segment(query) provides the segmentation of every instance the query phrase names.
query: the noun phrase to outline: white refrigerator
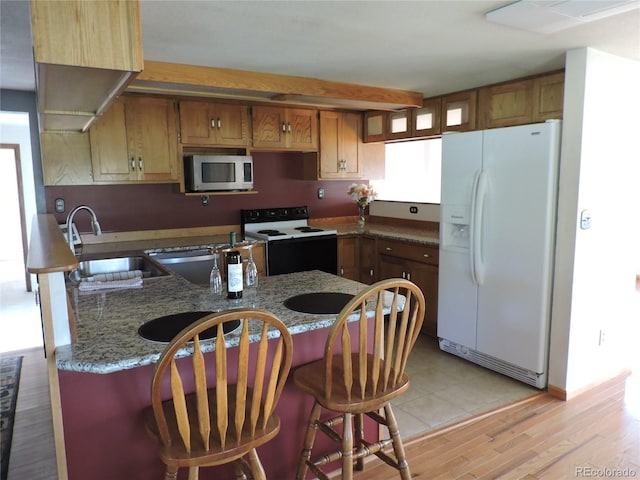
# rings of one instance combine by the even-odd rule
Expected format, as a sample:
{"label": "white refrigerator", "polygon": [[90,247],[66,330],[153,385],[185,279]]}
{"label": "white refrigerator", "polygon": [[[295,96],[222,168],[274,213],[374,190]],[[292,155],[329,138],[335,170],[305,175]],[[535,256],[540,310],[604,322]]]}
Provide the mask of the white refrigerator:
{"label": "white refrigerator", "polygon": [[539,388],[544,388],[547,384],[550,319],[555,243],[557,187],[561,122],[556,119],[544,123],[444,135],[442,147],[442,183],[439,266],[438,335],[441,349]]}

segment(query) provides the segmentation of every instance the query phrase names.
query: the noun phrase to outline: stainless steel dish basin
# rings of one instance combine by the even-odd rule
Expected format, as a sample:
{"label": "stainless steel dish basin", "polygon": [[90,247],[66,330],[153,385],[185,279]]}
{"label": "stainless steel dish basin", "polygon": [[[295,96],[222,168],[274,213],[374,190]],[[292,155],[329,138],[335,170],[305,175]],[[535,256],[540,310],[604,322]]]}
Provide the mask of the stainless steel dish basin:
{"label": "stainless steel dish basin", "polygon": [[70,273],[69,278],[73,281],[79,281],[83,279],[93,277],[99,274],[105,274],[123,272],[141,271],[143,278],[149,278],[170,275],[170,272],[160,264],[146,255],[136,255],[138,256],[116,257],[89,259],[80,261],[77,269]]}

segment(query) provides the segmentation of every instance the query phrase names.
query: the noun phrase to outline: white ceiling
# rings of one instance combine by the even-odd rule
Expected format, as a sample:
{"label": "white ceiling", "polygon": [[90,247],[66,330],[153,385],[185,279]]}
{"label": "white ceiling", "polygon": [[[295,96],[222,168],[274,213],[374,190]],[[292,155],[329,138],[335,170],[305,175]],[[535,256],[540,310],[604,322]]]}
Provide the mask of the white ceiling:
{"label": "white ceiling", "polygon": [[[243,1],[141,0],[144,58],[152,60],[300,76],[421,92],[426,96],[436,95],[557,69],[564,67],[564,53],[569,49],[588,46],[620,56],[640,60],[640,8],[551,34],[538,34],[488,22],[484,16],[486,12],[510,3],[506,1],[371,1],[308,1],[298,0],[276,1]],[[0,80],[3,89],[34,90],[28,1],[0,0]]]}

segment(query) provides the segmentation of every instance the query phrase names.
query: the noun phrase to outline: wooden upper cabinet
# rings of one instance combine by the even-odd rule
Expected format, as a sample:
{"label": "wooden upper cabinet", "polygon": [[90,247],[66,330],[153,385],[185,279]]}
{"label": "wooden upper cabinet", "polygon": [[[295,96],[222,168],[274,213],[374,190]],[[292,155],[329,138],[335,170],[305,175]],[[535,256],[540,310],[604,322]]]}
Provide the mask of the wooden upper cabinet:
{"label": "wooden upper cabinet", "polygon": [[253,148],[262,149],[309,151],[318,151],[318,110],[280,107],[254,106],[252,112]]}
{"label": "wooden upper cabinet", "polygon": [[384,143],[364,143],[362,135],[363,115],[357,112],[320,111],[320,144],[318,153],[304,153],[304,178],[308,180],[322,179],[327,180],[351,180],[384,178]]}
{"label": "wooden upper cabinet", "polygon": [[42,128],[46,130],[85,130],[97,116],[101,115],[143,67],[142,39],[138,1],[114,0],[102,2],[75,0],[64,1],[32,0],[31,5],[34,58],[36,66],[36,88]]}
{"label": "wooden upper cabinet", "polygon": [[362,118],[360,114],[328,111],[321,111],[320,116],[320,125],[319,172],[318,179],[356,179],[361,178],[363,168],[361,155],[362,137]]}
{"label": "wooden upper cabinet", "polygon": [[477,94],[477,90],[470,90],[443,96],[441,106],[442,110],[441,129],[442,132],[451,131],[468,131],[476,129]]}
{"label": "wooden upper cabinet", "polygon": [[423,137],[437,135],[441,134],[441,103],[442,101],[440,97],[425,99],[424,98],[422,107],[412,109],[412,137]]}
{"label": "wooden upper cabinet", "polygon": [[401,109],[403,110],[394,111],[387,113],[387,124],[386,139],[389,140],[409,138],[412,136],[412,113],[413,109]]}
{"label": "wooden upper cabinet", "polygon": [[364,142],[378,142],[386,140],[386,132],[387,112],[379,111],[367,111],[364,115]]}
{"label": "wooden upper cabinet", "polygon": [[479,128],[483,129],[525,124],[532,122],[533,102],[533,80],[523,80],[499,85],[484,87],[479,89]]}
{"label": "wooden upper cabinet", "polygon": [[177,118],[175,104],[172,100],[156,98],[133,97],[119,99],[93,126],[90,131],[93,172],[95,182],[114,183],[134,183],[138,182],[155,183],[178,182],[179,176],[177,138]]}
{"label": "wooden upper cabinet", "polygon": [[89,133],[69,132],[40,132],[40,138],[44,185],[91,185],[93,181]]}
{"label": "wooden upper cabinet", "polygon": [[550,119],[561,119],[563,114],[564,84],[565,76],[563,72],[538,77],[533,79],[533,121],[538,122]]}
{"label": "wooden upper cabinet", "polygon": [[179,106],[180,116],[180,134],[181,143],[185,145],[226,146],[247,147],[250,143],[248,106],[239,104],[233,104],[193,101],[181,101]]}
{"label": "wooden upper cabinet", "polygon": [[564,80],[564,73],[556,73],[548,75],[479,88],[479,128],[483,129],[525,124],[539,122],[549,119],[562,119]]}

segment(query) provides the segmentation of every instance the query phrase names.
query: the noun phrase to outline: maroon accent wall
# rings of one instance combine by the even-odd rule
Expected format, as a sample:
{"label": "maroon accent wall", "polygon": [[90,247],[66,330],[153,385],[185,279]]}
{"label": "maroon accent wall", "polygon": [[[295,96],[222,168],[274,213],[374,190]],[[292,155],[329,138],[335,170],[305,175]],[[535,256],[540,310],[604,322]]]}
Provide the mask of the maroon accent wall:
{"label": "maroon accent wall", "polygon": [[[208,206],[202,206],[200,196],[186,196],[178,191],[178,186],[173,184],[160,184],[73,186],[55,186],[45,187],[47,213],[54,213],[54,200],[60,197],[66,201],[66,212],[55,215],[59,223],[63,223],[69,211],[78,205],[87,204],[95,210],[104,232],[134,231],[224,225],[240,223],[240,209],[261,208],[308,205],[312,218],[357,215],[357,209],[346,192],[352,181],[313,181],[303,180],[303,158],[301,153],[287,152],[254,152],[253,156],[254,162],[254,189],[260,193],[245,195],[210,196]],[[74,220],[80,232],[90,232],[89,216],[81,212]],[[317,188],[325,188],[325,199],[317,199]]]}

